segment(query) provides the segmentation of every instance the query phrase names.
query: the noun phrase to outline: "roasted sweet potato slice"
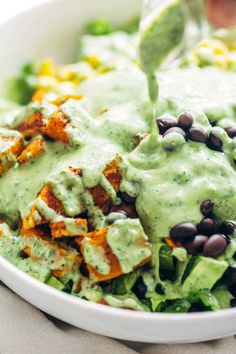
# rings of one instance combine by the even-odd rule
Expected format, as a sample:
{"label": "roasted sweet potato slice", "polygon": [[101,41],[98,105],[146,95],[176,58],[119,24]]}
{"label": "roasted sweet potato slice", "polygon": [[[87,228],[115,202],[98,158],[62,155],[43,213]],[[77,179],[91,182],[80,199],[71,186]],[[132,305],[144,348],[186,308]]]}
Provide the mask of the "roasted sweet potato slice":
{"label": "roasted sweet potato slice", "polygon": [[55,211],[59,214],[64,215],[64,208],[62,202],[58,200],[54,194],[53,190],[50,184],[48,183],[47,183],[40,192],[38,196],[39,197],[47,204],[49,208],[53,209]]}
{"label": "roasted sweet potato slice", "polygon": [[82,236],[86,234],[88,230],[87,223],[87,219],[76,218],[74,219],[70,219],[70,226],[69,228],[65,221],[59,221],[51,223],[50,224],[51,234],[53,238],[67,237]]}
{"label": "roasted sweet potato slice", "polygon": [[[45,218],[40,212],[37,207],[37,205],[33,205],[28,215],[25,216],[22,221],[22,225],[21,234],[23,235],[27,234],[34,233],[36,228],[36,235],[44,235],[44,228],[48,230],[48,234],[55,238],[67,237],[82,236],[86,235],[88,228],[86,219],[76,218],[66,218],[64,209],[63,205],[61,201],[57,199],[50,184],[48,182],[39,193],[37,198],[42,199],[47,206],[54,211],[58,215],[58,219],[52,220]],[[79,174],[81,170],[77,169],[73,169],[74,173]],[[60,216],[65,217],[60,220]],[[40,227],[43,228],[41,231]]]}
{"label": "roasted sweet potato slice", "polygon": [[[57,213],[61,215],[64,215],[64,208],[62,203],[58,200],[54,194],[51,186],[47,183],[39,193],[37,198],[40,198],[46,203],[48,207],[52,209]],[[35,205],[33,205],[28,215],[25,216],[22,221],[23,227],[24,230],[33,229],[38,225],[47,224],[50,222],[44,218],[43,217],[40,213]]]}
{"label": "roasted sweet potato slice", "polygon": [[22,236],[26,236],[30,237],[32,236],[36,236],[43,237],[48,236],[50,235],[43,230],[39,228],[35,227],[36,228],[24,229],[22,226],[21,229],[20,233]]}
{"label": "roasted sweet potato slice", "polygon": [[[57,277],[66,277],[67,280],[71,279],[71,274],[77,271],[83,259],[81,255],[73,248],[61,243],[60,244],[52,240],[40,236],[33,233],[29,235],[22,235],[20,242],[21,254],[22,258],[27,258],[29,257],[39,264],[46,265],[49,270]],[[0,236],[5,238],[6,242],[12,241],[14,237],[13,235],[13,231],[9,228],[7,224],[3,223],[4,224],[0,224]]]}
{"label": "roasted sweet potato slice", "polygon": [[164,241],[167,245],[169,247],[172,249],[178,248],[179,247],[183,247],[181,243],[176,241],[174,241],[170,238],[168,237],[166,237],[163,239]]}
{"label": "roasted sweet potato slice", "polygon": [[[112,226],[89,233],[84,237],[76,238],[88,269],[90,279],[97,282],[113,279],[125,273],[129,273],[134,269],[145,264],[150,261],[152,253],[150,245],[142,227],[138,220],[127,219],[113,224]],[[134,258],[133,251],[135,255]]]}
{"label": "roasted sweet potato slice", "polygon": [[[63,262],[63,266],[61,266],[58,268],[54,269],[51,271],[52,275],[59,279],[71,273],[75,267],[78,269],[83,260],[82,256],[77,253],[78,254],[75,253],[72,255],[64,250],[65,249],[59,248],[57,253],[56,258],[61,259],[68,260],[68,262]],[[79,291],[80,284],[80,280],[78,284],[77,283],[78,291]],[[64,251],[67,253],[63,255]]]}
{"label": "roasted sweet potato slice", "polygon": [[[117,158],[113,160],[110,164],[109,163],[104,171],[104,175],[108,181],[112,186],[116,192],[118,192],[122,178],[121,171],[120,173],[119,166],[119,159],[117,156]],[[106,203],[111,199],[109,195],[105,189],[101,184],[98,184],[98,185],[92,188],[90,188],[90,192],[92,195],[95,205],[102,209],[105,203]]]}
{"label": "roasted sweet potato slice", "polygon": [[90,192],[92,195],[94,202],[95,205],[102,209],[104,204],[108,202],[110,200],[110,196],[109,195],[105,189],[101,184],[98,185],[92,188],[90,188]]}
{"label": "roasted sweet potato slice", "polygon": [[21,249],[21,254],[22,258],[30,257],[32,259],[38,261],[40,261],[41,258],[34,253],[33,249],[29,246],[24,246],[22,250]]}
{"label": "roasted sweet potato slice", "polygon": [[44,125],[44,119],[43,115],[40,111],[36,111],[38,112],[35,112],[17,127],[16,129],[21,132],[24,136],[24,137],[29,138],[37,134],[42,133]]}
{"label": "roasted sweet potato slice", "polygon": [[118,156],[116,159],[115,159],[110,163],[109,163],[104,171],[104,175],[107,179],[112,185],[116,192],[118,192],[122,177],[119,167],[119,164],[120,160]]}
{"label": "roasted sweet potato slice", "polygon": [[19,156],[18,158],[18,162],[21,164],[24,164],[37,157],[42,154],[45,150],[45,141],[42,137],[38,137],[38,138],[33,139],[25,148]]}
{"label": "roasted sweet potato slice", "polygon": [[86,262],[86,245],[90,245],[95,248],[100,248],[103,252],[110,266],[110,272],[107,274],[103,274],[99,273],[97,269],[93,266],[87,262],[87,267],[89,271],[89,275],[92,280],[99,281],[103,281],[112,279],[117,277],[123,274],[118,258],[113,254],[111,249],[107,243],[106,237],[107,233],[107,229],[103,229],[88,233],[85,238],[78,238],[78,242],[80,245],[82,253]]}
{"label": "roasted sweet potato slice", "polygon": [[1,176],[13,166],[16,161],[17,157],[21,152],[22,151],[24,146],[24,142],[22,138],[20,136],[18,137],[13,135],[11,136],[7,136],[1,135],[1,131],[0,134],[0,148],[1,146],[0,153],[0,176]]}
{"label": "roasted sweet potato slice", "polygon": [[[34,230],[35,226],[39,225],[43,223],[46,223],[47,221],[43,219],[42,215],[38,211],[36,206],[32,206],[32,207],[28,215],[24,216],[22,220],[22,229],[21,234],[25,234],[25,231],[28,230]],[[40,217],[36,219],[36,215]]]}
{"label": "roasted sweet potato slice", "polygon": [[45,134],[54,140],[60,141],[61,142],[65,144],[69,144],[70,143],[70,139],[68,133],[66,132],[66,128],[71,125],[68,119],[64,113],[60,111],[58,111],[52,115],[49,120],[44,129],[44,134]]}

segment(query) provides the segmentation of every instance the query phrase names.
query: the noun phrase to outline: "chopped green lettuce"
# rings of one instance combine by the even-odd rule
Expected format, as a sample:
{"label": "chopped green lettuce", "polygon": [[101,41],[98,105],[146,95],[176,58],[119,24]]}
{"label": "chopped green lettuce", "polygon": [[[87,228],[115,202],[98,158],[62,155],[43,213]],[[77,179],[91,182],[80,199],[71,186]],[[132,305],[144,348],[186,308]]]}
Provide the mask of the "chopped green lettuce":
{"label": "chopped green lettuce", "polygon": [[104,285],[104,289],[105,291],[115,295],[122,295],[126,294],[131,291],[132,288],[139,277],[141,273],[141,270],[139,269],[136,270],[128,274],[126,274],[115,279],[105,284]]}
{"label": "chopped green lettuce", "polygon": [[56,277],[52,276],[50,276],[50,277],[46,282],[46,284],[54,288],[59,290],[63,290],[65,286],[64,285],[63,283],[59,281]]}
{"label": "chopped green lettuce", "polygon": [[203,257],[199,257],[198,261],[190,272],[188,276],[185,280],[182,287],[182,291],[186,294],[191,293],[196,293],[200,291],[210,291],[215,284],[222,276],[228,267],[228,263],[223,260],[218,260],[211,258]]}
{"label": "chopped green lettuce", "polygon": [[168,313],[187,313],[189,310],[191,306],[191,304],[188,300],[184,299],[179,299],[177,300],[172,302],[166,305],[166,306],[163,312]]}
{"label": "chopped green lettuce", "polygon": [[212,294],[214,295],[218,302],[221,309],[226,309],[230,307],[230,302],[233,298],[233,296],[230,292],[225,285],[220,285],[222,286],[219,286],[214,289],[213,288]]}

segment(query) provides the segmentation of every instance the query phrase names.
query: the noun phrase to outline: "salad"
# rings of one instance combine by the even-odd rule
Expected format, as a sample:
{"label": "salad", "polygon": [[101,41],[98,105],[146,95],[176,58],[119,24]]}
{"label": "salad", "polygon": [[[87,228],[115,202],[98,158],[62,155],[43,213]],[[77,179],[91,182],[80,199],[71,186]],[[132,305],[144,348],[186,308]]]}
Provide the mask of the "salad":
{"label": "salad", "polygon": [[229,34],[215,33],[202,40],[187,51],[178,65],[170,65],[158,73],[159,96],[154,108],[149,98],[145,76],[140,67],[137,49],[139,39],[136,19],[116,30],[109,20],[102,18],[87,24],[85,35],[81,36],[77,63],[59,66],[50,58],[27,63],[17,76],[8,80],[0,105],[0,254],[20,269],[46,284],[77,297],[109,306],[149,312],[174,312],[213,311],[228,308],[236,304],[236,91],[236,42],[226,40]]}

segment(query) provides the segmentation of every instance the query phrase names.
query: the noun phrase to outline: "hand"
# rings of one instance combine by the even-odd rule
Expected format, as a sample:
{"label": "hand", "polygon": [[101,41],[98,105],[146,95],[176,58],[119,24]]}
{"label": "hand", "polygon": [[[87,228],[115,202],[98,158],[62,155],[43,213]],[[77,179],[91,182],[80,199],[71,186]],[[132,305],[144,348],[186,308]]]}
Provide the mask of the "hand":
{"label": "hand", "polygon": [[206,3],[206,13],[208,20],[212,26],[213,26],[217,28],[224,27],[222,28],[232,27],[230,26],[236,25],[236,0],[207,0]]}

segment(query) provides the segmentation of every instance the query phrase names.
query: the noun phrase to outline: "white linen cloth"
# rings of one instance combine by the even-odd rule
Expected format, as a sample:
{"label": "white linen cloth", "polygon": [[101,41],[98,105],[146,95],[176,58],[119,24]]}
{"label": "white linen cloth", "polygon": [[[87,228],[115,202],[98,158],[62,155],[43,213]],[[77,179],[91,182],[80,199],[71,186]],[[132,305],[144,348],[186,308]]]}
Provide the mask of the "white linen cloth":
{"label": "white linen cloth", "polygon": [[[225,339],[206,343],[178,345],[157,345],[127,342],[123,342],[90,333],[73,327],[62,322],[48,317],[40,311],[17,296],[3,285],[0,285],[0,353],[3,354],[103,354],[207,354],[236,354],[236,341],[234,337],[230,337]],[[42,2],[45,0],[1,0],[0,21],[34,4]]]}

